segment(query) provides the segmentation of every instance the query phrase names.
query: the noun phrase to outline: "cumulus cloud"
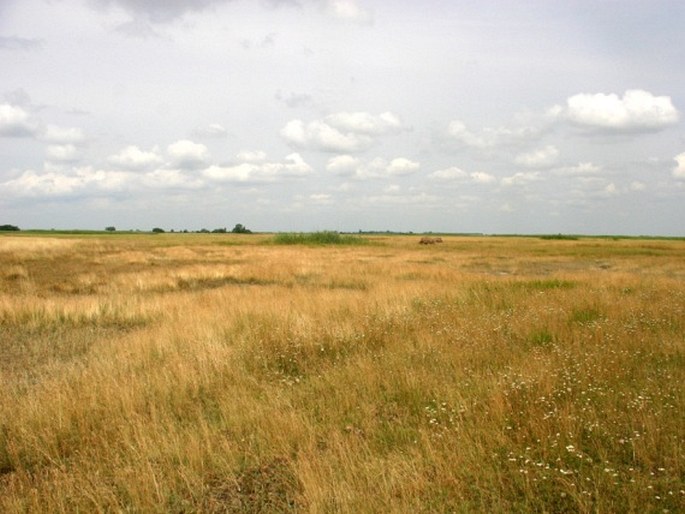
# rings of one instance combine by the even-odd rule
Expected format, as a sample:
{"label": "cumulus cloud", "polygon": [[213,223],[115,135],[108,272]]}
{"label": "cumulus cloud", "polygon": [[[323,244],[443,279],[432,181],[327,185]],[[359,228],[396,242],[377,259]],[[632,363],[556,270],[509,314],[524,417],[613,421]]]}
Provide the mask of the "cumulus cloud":
{"label": "cumulus cloud", "polygon": [[365,150],[371,147],[378,137],[389,134],[397,133],[405,129],[399,117],[389,111],[376,116],[366,112],[340,112],[332,114],[321,120],[316,120],[306,123],[299,119],[289,121],[281,131],[281,136],[291,145],[299,148],[317,150],[326,152],[353,153]]}
{"label": "cumulus cloud", "polygon": [[341,155],[333,157],[329,160],[326,166],[327,171],[335,174],[341,176],[359,179],[380,178],[403,176],[417,172],[420,168],[420,163],[403,157],[394,158],[389,162],[382,158],[376,158],[370,161],[359,159],[349,155]]}
{"label": "cumulus cloud", "polygon": [[33,117],[31,113],[30,99],[21,89],[8,95],[16,98],[24,106],[8,103],[0,104],[0,137],[34,138],[38,140],[53,144],[69,144],[78,145],[84,143],[86,139],[82,129],[74,127],[62,127],[50,124],[46,125],[40,120]]}
{"label": "cumulus cloud", "polygon": [[469,175],[472,182],[482,184],[490,184],[495,182],[497,178],[492,175],[485,172],[473,172],[469,174]]}
{"label": "cumulus cloud", "polygon": [[332,203],[332,195],[324,193],[317,193],[309,195],[309,199],[315,204],[325,205]]}
{"label": "cumulus cloud", "polygon": [[361,160],[349,155],[339,155],[329,159],[326,167],[327,171],[331,172],[337,175],[344,176],[350,176],[354,175],[361,164]]}
{"label": "cumulus cloud", "polygon": [[63,163],[75,162],[79,160],[81,156],[76,146],[69,144],[65,144],[63,145],[48,145],[46,152],[47,159],[52,162]]}
{"label": "cumulus cloud", "polygon": [[141,186],[152,189],[196,189],[200,188],[204,185],[203,181],[195,177],[190,177],[181,170],[175,169],[156,169],[141,175],[137,179]]}
{"label": "cumulus cloud", "polygon": [[615,184],[613,183],[608,183],[603,189],[600,193],[600,196],[611,197],[611,196],[615,196],[618,194],[618,190]]}
{"label": "cumulus cloud", "polygon": [[434,181],[449,183],[452,182],[482,184],[491,184],[496,182],[496,177],[488,173],[480,171],[472,172],[467,172],[457,167],[453,167],[437,170],[429,174],[428,178]]}
{"label": "cumulus cloud", "polygon": [[27,170],[18,177],[0,184],[0,192],[9,193],[16,197],[50,198],[69,197],[86,193],[109,192],[122,190],[127,182],[127,175],[123,172],[115,172],[100,170],[96,170],[91,167],[82,167],[72,169],[66,172],[55,172],[51,171],[41,173],[31,170]]}
{"label": "cumulus cloud", "polygon": [[675,178],[679,180],[685,180],[685,151],[674,158],[677,164],[675,168],[673,168],[672,173]]}
{"label": "cumulus cloud", "polygon": [[280,133],[287,143],[293,146],[305,149],[309,149],[318,150],[326,152],[358,152],[369,148],[373,143],[373,138],[363,134],[343,133],[322,121],[314,121],[306,123],[301,120],[298,119],[289,121]]}
{"label": "cumulus cloud", "polygon": [[83,132],[80,128],[70,127],[61,127],[53,125],[48,125],[40,136],[41,139],[50,143],[59,144],[79,144],[85,142],[85,136]]}
{"label": "cumulus cloud", "polygon": [[213,123],[208,126],[196,129],[192,134],[205,138],[222,138],[228,135],[227,129],[218,123]]}
{"label": "cumulus cloud", "polygon": [[174,165],[184,169],[195,169],[203,167],[207,162],[209,158],[209,152],[205,145],[188,140],[180,140],[167,146],[167,152],[171,159]]}
{"label": "cumulus cloud", "polygon": [[551,145],[548,145],[543,148],[532,151],[533,152],[521,153],[515,157],[515,164],[529,168],[545,168],[551,166],[556,162],[559,155],[559,152],[555,146]]}
{"label": "cumulus cloud", "polygon": [[378,115],[373,115],[367,112],[340,112],[329,115],[325,119],[326,123],[342,131],[359,134],[374,135],[380,135],[399,132],[405,129],[404,125],[397,115],[391,112],[385,112]]}
{"label": "cumulus cloud", "polygon": [[361,7],[357,1],[353,0],[327,0],[326,5],[326,9],[329,14],[335,18],[343,21],[363,24],[367,24],[373,21],[372,13],[368,10]]}
{"label": "cumulus cloud", "polygon": [[265,152],[261,151],[241,151],[236,156],[239,161],[246,162],[262,162],[266,160],[267,156]]}
{"label": "cumulus cloud", "polygon": [[364,199],[367,203],[374,204],[385,204],[402,206],[411,205],[419,205],[423,206],[435,204],[440,201],[440,197],[432,194],[425,192],[420,192],[405,194],[386,194],[369,196]]}
{"label": "cumulus cloud", "polygon": [[485,127],[478,131],[471,131],[462,120],[455,120],[449,123],[447,130],[447,139],[462,146],[484,150],[502,146],[517,145],[535,138],[539,135],[539,130],[533,127],[519,127],[515,128],[501,127]]}
{"label": "cumulus cloud", "polygon": [[590,162],[582,162],[574,166],[570,166],[555,168],[552,172],[558,175],[582,176],[593,175],[598,174],[602,169],[601,167]]}
{"label": "cumulus cloud", "polygon": [[386,170],[389,175],[397,176],[408,175],[414,173],[420,169],[420,163],[404,158],[399,157],[394,159],[387,165]]}
{"label": "cumulus cloud", "polygon": [[108,195],[121,192],[132,193],[159,190],[199,189],[206,183],[200,178],[186,175],[182,170],[161,168],[143,172],[121,170],[99,169],[89,166],[55,166],[46,161],[44,171],[27,170],[17,177],[0,183],[0,194],[13,198],[60,198],[65,199],[82,197]]}
{"label": "cumulus cloud", "polygon": [[502,178],[501,183],[506,186],[518,186],[528,184],[528,183],[541,180],[540,173],[538,172],[518,172],[511,176]]}
{"label": "cumulus cloud", "polygon": [[145,151],[136,146],[132,145],[124,148],[118,154],[110,156],[107,161],[121,170],[134,171],[144,171],[154,169],[164,163],[156,146],[150,151]]}
{"label": "cumulus cloud", "polygon": [[5,103],[0,105],[0,137],[33,137],[37,135],[39,128],[38,123],[31,118],[30,114],[20,107]]}
{"label": "cumulus cloud", "polygon": [[231,166],[223,166],[213,165],[203,170],[203,176],[210,180],[220,182],[234,182],[241,183],[264,182],[274,182],[282,179],[293,178],[299,178],[307,176],[314,172],[312,168],[298,153],[293,153],[285,157],[282,162],[272,162],[268,161],[256,162],[244,162]]}
{"label": "cumulus cloud", "polygon": [[428,177],[433,180],[442,181],[449,181],[460,180],[468,178],[468,173],[465,171],[457,167],[450,167],[445,169],[437,170],[429,174]]}
{"label": "cumulus cloud", "polygon": [[636,89],[626,91],[621,98],[615,94],[588,94],[582,93],[567,98],[565,106],[557,105],[550,109],[549,114],[556,118],[562,119],[582,128],[612,132],[642,132],[657,131],[675,123],[679,120],[679,113],[672,103],[670,96],[655,96],[647,91]]}

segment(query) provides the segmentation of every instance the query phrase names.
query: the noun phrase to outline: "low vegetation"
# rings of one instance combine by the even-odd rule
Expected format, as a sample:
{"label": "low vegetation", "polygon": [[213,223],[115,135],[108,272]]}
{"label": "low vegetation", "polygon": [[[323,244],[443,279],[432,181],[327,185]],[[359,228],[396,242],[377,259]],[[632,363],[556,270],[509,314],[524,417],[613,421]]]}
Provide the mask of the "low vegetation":
{"label": "low vegetation", "polygon": [[358,236],[342,234],[334,231],[321,231],[310,233],[279,233],[274,236],[273,242],[277,244],[290,245],[355,245],[366,244],[369,240]]}
{"label": "low vegetation", "polygon": [[375,244],[329,245],[305,235],[292,236],[297,244],[274,245],[273,235],[223,235],[169,233],[157,235],[65,235],[58,237],[2,234],[0,246],[0,512],[419,512],[685,512],[685,241],[446,237],[442,245],[419,245],[417,236],[374,236]]}

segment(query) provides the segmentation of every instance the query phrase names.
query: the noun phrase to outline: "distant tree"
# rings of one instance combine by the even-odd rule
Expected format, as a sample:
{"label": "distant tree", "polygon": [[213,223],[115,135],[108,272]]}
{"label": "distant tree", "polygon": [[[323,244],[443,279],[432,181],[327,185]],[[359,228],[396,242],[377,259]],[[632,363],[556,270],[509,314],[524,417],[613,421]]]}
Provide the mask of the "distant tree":
{"label": "distant tree", "polygon": [[0,225],[0,231],[20,231],[20,228],[17,226],[12,225],[8,224],[4,224],[6,225]]}
{"label": "distant tree", "polygon": [[154,233],[163,233],[165,232],[162,228],[156,227],[152,229],[153,234]]}
{"label": "distant tree", "polygon": [[234,226],[231,232],[234,233],[248,234],[252,233],[252,231],[248,229],[243,225],[239,223]]}
{"label": "distant tree", "polygon": [[109,232],[113,232],[117,230],[116,229],[114,226],[109,226],[104,229]]}
{"label": "distant tree", "polygon": [[211,231],[207,230],[209,229],[203,228],[198,231],[200,233],[208,233]]}
{"label": "distant tree", "polygon": [[212,233],[227,233],[227,229],[225,228],[217,228],[212,230]]}

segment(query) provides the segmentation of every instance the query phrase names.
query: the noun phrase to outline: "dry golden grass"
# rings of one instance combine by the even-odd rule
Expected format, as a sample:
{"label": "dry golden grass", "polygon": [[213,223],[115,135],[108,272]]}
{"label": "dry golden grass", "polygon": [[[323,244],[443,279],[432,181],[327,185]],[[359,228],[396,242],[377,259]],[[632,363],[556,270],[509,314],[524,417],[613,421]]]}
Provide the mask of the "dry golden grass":
{"label": "dry golden grass", "polygon": [[271,244],[268,235],[167,235],[158,236],[0,237],[0,499],[1,512],[685,512],[685,242],[677,240],[544,240],[529,238],[446,238],[442,245],[419,246],[417,237],[376,237],[364,246],[283,246]]}

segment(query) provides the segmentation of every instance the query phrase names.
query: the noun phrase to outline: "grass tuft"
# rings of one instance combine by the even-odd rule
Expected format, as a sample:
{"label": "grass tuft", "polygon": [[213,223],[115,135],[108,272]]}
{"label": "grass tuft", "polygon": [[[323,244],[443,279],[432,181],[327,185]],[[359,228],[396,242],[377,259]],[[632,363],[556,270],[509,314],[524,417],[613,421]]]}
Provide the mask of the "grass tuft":
{"label": "grass tuft", "polygon": [[367,240],[359,236],[345,235],[335,231],[320,231],[311,233],[279,233],[274,236],[273,241],[275,244],[286,245],[310,245],[314,246],[323,245],[361,245],[368,244]]}

